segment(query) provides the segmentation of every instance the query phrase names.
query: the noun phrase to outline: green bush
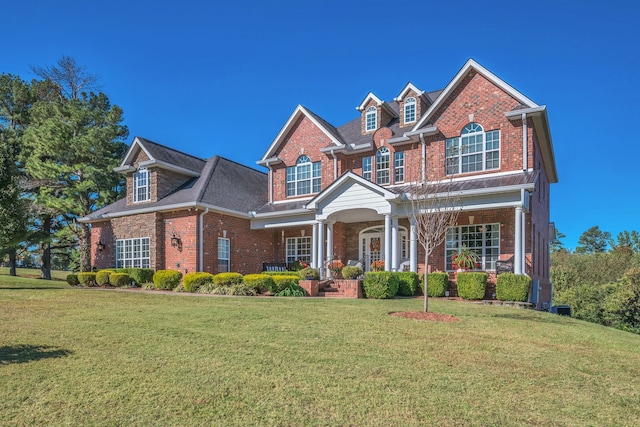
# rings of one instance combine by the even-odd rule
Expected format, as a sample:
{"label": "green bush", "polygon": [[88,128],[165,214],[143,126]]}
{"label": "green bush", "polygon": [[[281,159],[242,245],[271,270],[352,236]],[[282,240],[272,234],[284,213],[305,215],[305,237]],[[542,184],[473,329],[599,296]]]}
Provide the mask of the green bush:
{"label": "green bush", "polygon": [[157,289],[166,290],[172,290],[179,284],[183,274],[179,271],[171,270],[158,270],[153,276],[153,283]]}
{"label": "green bush", "polygon": [[119,287],[125,287],[130,285],[132,280],[130,276],[126,273],[114,272],[110,274],[109,279],[109,283],[114,286]]}
{"label": "green bush", "polygon": [[229,287],[222,289],[226,289],[226,295],[243,296],[256,296],[256,290],[244,284],[236,284]]}
{"label": "green bush", "polygon": [[298,285],[300,278],[295,275],[281,276],[272,276],[274,286],[269,290],[272,294],[276,294],[282,291],[292,285]]}
{"label": "green bush", "polygon": [[243,278],[242,274],[233,272],[225,272],[217,274],[213,277],[213,283],[219,286],[232,286],[238,284],[243,284]]}
{"label": "green bush", "polygon": [[457,275],[458,296],[464,299],[471,300],[480,300],[484,298],[486,289],[487,273],[481,272],[462,272]]}
{"label": "green bush", "polygon": [[110,284],[109,278],[110,274],[115,272],[112,270],[101,270],[96,273],[96,282],[98,286],[105,286]]}
{"label": "green bush", "polygon": [[610,287],[610,291],[606,296],[602,304],[603,311],[602,318],[602,323],[607,326],[611,326],[620,329],[636,333],[640,333],[640,269],[636,268],[632,268],[627,271],[623,277]]}
{"label": "green bush", "polygon": [[319,270],[318,270],[314,268],[308,267],[298,271],[298,274],[301,279],[306,280],[319,280],[320,277]]}
{"label": "green bush", "polygon": [[343,267],[341,272],[344,279],[356,279],[361,276],[363,272],[361,268],[357,266],[346,266],[344,267]]}
{"label": "green bush", "polygon": [[285,270],[287,271],[263,271],[262,274],[266,274],[272,276],[282,276],[297,275],[297,272],[295,271]]}
{"label": "green bush", "polygon": [[[428,297],[444,297],[446,292],[448,288],[449,276],[446,272],[433,272],[428,274]],[[421,279],[420,284],[423,294],[424,292],[424,284]]]}
{"label": "green bush", "polygon": [[393,274],[398,277],[399,285],[397,295],[404,296],[412,296],[414,295],[418,285],[419,277],[417,273],[413,272],[394,272]]}
{"label": "green bush", "polygon": [[511,273],[502,273],[497,276],[496,289],[496,299],[503,301],[511,301],[526,302],[528,299],[529,292],[531,285],[531,277],[522,274],[518,275]]}
{"label": "green bush", "polygon": [[389,272],[366,272],[363,284],[363,289],[366,297],[368,298],[383,299],[392,298],[397,294],[399,285],[399,280],[398,276]]}
{"label": "green bush", "polygon": [[204,293],[209,294],[213,293],[214,289],[220,288],[212,282],[210,283],[205,283],[198,287],[196,291],[198,293]]}
{"label": "green bush", "polygon": [[207,283],[213,283],[214,279],[214,275],[206,272],[195,272],[186,274],[183,279],[183,287],[186,292],[194,292],[201,286]]}
{"label": "green bush", "polygon": [[84,286],[96,286],[97,282],[96,281],[96,273],[90,272],[83,272],[77,274],[78,279],[80,284]]}
{"label": "green bush", "polygon": [[71,286],[78,286],[80,282],[79,281],[78,276],[75,274],[68,274],[66,278],[67,283]]}
{"label": "green bush", "polygon": [[273,294],[278,297],[282,296],[289,297],[302,297],[307,296],[307,293],[305,289],[294,283],[281,290],[280,292]]}
{"label": "green bush", "polygon": [[153,269],[145,268],[120,268],[115,271],[122,273],[127,273],[130,277],[136,284],[141,285],[147,283],[153,282],[153,277],[155,272]]}
{"label": "green bush", "polygon": [[257,292],[264,292],[271,289],[275,288],[274,277],[264,274],[248,274],[243,277],[243,284],[253,289]]}

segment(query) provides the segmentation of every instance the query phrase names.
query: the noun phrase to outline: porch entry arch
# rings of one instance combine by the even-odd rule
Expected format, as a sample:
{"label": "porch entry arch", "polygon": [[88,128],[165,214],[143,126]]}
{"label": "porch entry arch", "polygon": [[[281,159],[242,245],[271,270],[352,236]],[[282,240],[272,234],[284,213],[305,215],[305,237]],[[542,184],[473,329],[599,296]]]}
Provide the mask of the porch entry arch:
{"label": "porch entry arch", "polygon": [[[385,239],[384,237],[385,225],[379,225],[366,228],[360,231],[358,240],[359,244],[359,259],[362,260],[364,271],[370,271],[372,262],[380,260],[385,260]],[[402,226],[398,226],[398,253],[400,256],[400,260],[408,259],[409,248],[408,245],[408,232],[406,228]]]}

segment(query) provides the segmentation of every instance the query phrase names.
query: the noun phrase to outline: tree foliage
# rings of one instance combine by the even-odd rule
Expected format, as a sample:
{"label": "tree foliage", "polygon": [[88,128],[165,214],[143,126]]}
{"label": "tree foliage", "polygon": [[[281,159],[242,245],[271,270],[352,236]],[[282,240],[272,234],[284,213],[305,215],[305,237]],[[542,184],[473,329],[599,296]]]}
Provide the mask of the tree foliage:
{"label": "tree foliage", "polygon": [[611,240],[611,233],[602,231],[597,225],[590,228],[580,236],[576,250],[577,253],[601,253],[606,252],[608,246]]}

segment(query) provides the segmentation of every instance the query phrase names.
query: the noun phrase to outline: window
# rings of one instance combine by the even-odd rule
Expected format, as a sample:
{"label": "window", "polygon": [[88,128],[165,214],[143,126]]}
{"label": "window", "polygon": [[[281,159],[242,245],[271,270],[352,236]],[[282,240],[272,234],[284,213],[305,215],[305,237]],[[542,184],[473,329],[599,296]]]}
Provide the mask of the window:
{"label": "window", "polygon": [[416,100],[414,97],[410,97],[405,101],[404,106],[404,123],[411,123],[416,121]]}
{"label": "window", "polygon": [[227,238],[218,238],[218,272],[230,272],[230,240]]}
{"label": "window", "polygon": [[389,167],[390,169],[390,158],[389,149],[385,147],[381,147],[376,154],[376,184],[389,184],[390,178]]}
{"label": "window", "polygon": [[394,183],[404,182],[404,152],[395,152],[394,157]]}
{"label": "window", "polygon": [[286,172],[286,191],[287,197],[321,192],[321,162],[316,162],[312,163],[307,155],[303,155],[298,158],[295,166],[287,167]]}
{"label": "window", "polygon": [[500,224],[491,224],[473,225],[454,227],[448,229],[446,237],[446,270],[452,270],[452,256],[456,253],[460,252],[463,246],[476,253],[480,265],[478,269],[483,270],[495,270],[495,264],[499,257],[500,250],[499,246],[500,240]]}
{"label": "window", "polygon": [[366,111],[366,131],[371,131],[376,129],[377,127],[377,108],[373,106],[370,106]]}
{"label": "window", "polygon": [[150,268],[150,239],[146,237],[144,238],[122,239],[116,241],[116,268]]}
{"label": "window", "polygon": [[311,237],[298,237],[296,238],[287,238],[286,245],[286,261],[288,265],[289,265],[298,260],[306,262],[307,264],[311,264]]}
{"label": "window", "polygon": [[365,157],[361,160],[363,161],[362,166],[362,176],[367,180],[371,181],[372,177],[372,166],[371,157]]}
{"label": "window", "polygon": [[133,179],[133,190],[134,202],[139,202],[146,201],[150,200],[150,174],[145,168],[141,168],[134,174]]}
{"label": "window", "polygon": [[500,165],[500,136],[498,130],[490,131],[485,133],[482,127],[476,123],[469,123],[462,131],[460,137],[446,139],[446,173],[449,175],[453,174],[473,172],[486,170],[499,169]]}

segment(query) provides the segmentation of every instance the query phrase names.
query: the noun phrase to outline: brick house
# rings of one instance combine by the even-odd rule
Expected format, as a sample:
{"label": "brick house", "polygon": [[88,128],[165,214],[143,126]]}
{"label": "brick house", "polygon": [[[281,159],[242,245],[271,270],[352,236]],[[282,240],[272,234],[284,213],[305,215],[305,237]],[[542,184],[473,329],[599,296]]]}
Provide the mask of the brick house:
{"label": "brick house", "polygon": [[[126,247],[134,229],[140,229],[136,236],[149,236],[149,265],[156,268],[184,268],[216,272],[229,265],[232,271],[257,272],[265,261],[287,262],[301,259],[318,268],[330,260],[359,260],[366,270],[373,261],[380,260],[388,270],[424,271],[422,250],[417,243],[410,205],[411,187],[421,183],[445,182],[457,196],[460,212],[457,225],[448,231],[445,243],[432,253],[427,271],[452,271],[451,256],[465,246],[479,254],[480,269],[489,272],[488,298],[493,295],[497,262],[509,260],[514,272],[529,274],[534,282],[531,298],[539,307],[550,302],[549,259],[550,224],[549,217],[549,185],[558,181],[546,107],[535,103],[473,60],[468,61],[443,90],[425,92],[408,82],[393,100],[385,102],[370,92],[357,107],[360,116],[337,128],[303,106],[298,105],[257,164],[268,170],[267,175],[215,156],[206,162],[137,137],[118,171],[127,174],[127,198],[82,219],[92,223],[92,240],[106,242],[105,249],[93,253],[94,266],[118,264]],[[218,248],[224,231],[232,237],[228,246],[221,246],[231,254],[226,264],[221,261]],[[138,199],[145,172],[149,178],[149,194],[142,205]],[[215,187],[222,191],[196,195],[195,187]],[[182,253],[170,244],[174,234],[182,239]],[[237,180],[222,176],[232,170],[243,176]],[[217,181],[226,179],[228,185],[221,188]],[[214,161],[226,166],[217,171]]]}

